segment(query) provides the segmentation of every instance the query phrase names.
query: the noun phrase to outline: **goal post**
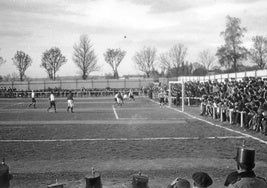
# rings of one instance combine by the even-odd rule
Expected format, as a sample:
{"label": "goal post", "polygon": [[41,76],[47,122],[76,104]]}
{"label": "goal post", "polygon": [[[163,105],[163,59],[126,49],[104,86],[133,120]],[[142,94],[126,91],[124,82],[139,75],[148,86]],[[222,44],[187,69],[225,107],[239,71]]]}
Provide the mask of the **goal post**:
{"label": "goal post", "polygon": [[172,92],[172,85],[177,84],[181,84],[182,103],[181,105],[182,107],[182,112],[184,112],[184,108],[185,100],[184,101],[185,97],[185,86],[184,81],[169,81],[169,85],[168,83],[169,87],[168,86],[169,90],[168,97],[169,101],[168,99],[169,103],[169,106],[171,106],[172,100],[172,94],[171,96]]}

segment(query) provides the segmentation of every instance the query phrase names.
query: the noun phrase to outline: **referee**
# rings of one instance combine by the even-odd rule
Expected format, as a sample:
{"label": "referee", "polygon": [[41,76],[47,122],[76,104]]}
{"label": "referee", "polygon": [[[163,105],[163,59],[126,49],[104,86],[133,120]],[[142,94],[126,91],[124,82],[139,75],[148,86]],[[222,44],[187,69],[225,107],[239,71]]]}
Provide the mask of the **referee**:
{"label": "referee", "polygon": [[49,97],[50,105],[51,106],[47,109],[48,113],[49,111],[53,106],[54,108],[55,114],[56,112],[56,108],[55,97],[53,93],[53,91],[51,91],[51,93]]}

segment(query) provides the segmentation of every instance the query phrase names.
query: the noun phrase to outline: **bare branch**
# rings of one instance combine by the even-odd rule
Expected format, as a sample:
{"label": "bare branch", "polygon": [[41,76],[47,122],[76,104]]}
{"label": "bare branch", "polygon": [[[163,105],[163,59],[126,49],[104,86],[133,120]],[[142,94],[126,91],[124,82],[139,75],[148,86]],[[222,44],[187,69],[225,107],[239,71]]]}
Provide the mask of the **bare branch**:
{"label": "bare branch", "polygon": [[114,74],[114,78],[118,78],[118,67],[125,56],[126,55],[126,51],[122,51],[121,49],[107,49],[106,53],[103,54],[106,62],[110,65],[112,69]]}
{"label": "bare branch", "polygon": [[137,66],[140,71],[145,72],[145,73],[147,77],[151,77],[151,75],[153,71],[155,66],[156,50],[155,48],[148,47],[144,47],[140,52],[136,52],[136,53],[133,58],[133,59]]}
{"label": "bare branch", "polygon": [[89,40],[87,35],[83,35],[80,37],[80,41],[79,44],[75,44],[74,46],[73,59],[74,63],[78,66],[82,73],[82,77],[84,80],[88,77],[91,72],[97,71],[101,68],[97,65],[97,58],[93,49],[92,48],[91,41]]}
{"label": "bare branch", "polygon": [[49,78],[55,80],[56,74],[56,73],[60,68],[63,64],[67,62],[67,59],[61,54],[61,50],[59,48],[55,47],[45,51],[43,54],[42,58],[42,62],[41,67],[45,68],[49,76]]}
{"label": "bare branch", "polygon": [[32,62],[31,57],[24,52],[22,51],[17,51],[12,59],[14,64],[17,68],[19,72],[20,80],[21,81],[23,81],[25,74],[25,72],[29,66],[30,66]]}

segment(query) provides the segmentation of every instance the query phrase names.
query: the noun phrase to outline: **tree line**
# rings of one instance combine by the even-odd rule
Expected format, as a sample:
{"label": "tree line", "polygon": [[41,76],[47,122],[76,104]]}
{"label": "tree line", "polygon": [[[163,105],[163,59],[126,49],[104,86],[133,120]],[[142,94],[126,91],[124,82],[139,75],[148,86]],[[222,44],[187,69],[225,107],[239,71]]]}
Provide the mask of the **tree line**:
{"label": "tree line", "polygon": [[[267,38],[263,36],[256,36],[252,38],[253,45],[251,49],[246,49],[243,45],[243,41],[242,40],[247,30],[246,28],[241,26],[241,20],[235,17],[227,16],[225,30],[220,33],[224,40],[224,44],[217,48],[217,51],[214,55],[208,48],[199,53],[199,62],[195,62],[193,63],[186,60],[188,49],[184,44],[179,43],[174,45],[166,52],[157,54],[157,49],[154,47],[144,47],[133,55],[132,59],[137,69],[144,73],[145,77],[163,76],[172,77],[192,75],[199,76],[206,75],[211,70],[222,72],[221,68],[215,66],[216,57],[220,66],[225,68],[225,72],[237,72],[244,69],[243,61],[248,61],[250,64],[254,64],[256,69],[263,69],[266,67],[267,55]],[[81,73],[81,78],[85,80],[92,72],[100,70],[100,67],[97,63],[97,55],[96,55],[91,41],[87,35],[81,35],[78,43],[73,45],[73,54],[72,59],[79,69]],[[56,74],[62,66],[68,61],[61,51],[58,47],[53,47],[43,53],[41,59],[41,67],[44,68],[51,80],[56,80]],[[103,55],[106,63],[112,68],[113,74],[113,78],[119,78],[118,68],[126,54],[126,51],[119,49],[107,49]],[[12,60],[18,71],[20,80],[23,81],[25,77],[25,71],[29,68],[32,63],[32,58],[27,54],[21,50],[16,52]],[[6,62],[4,58],[0,56],[0,65]]]}

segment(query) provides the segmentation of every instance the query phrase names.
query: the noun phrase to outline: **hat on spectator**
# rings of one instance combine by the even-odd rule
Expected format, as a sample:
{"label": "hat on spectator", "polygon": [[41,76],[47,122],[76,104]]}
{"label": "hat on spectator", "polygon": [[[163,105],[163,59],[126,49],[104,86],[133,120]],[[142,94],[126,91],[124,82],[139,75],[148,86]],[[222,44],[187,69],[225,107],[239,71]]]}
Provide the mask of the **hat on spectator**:
{"label": "hat on spectator", "polygon": [[200,187],[207,187],[211,185],[212,185],[213,182],[211,178],[207,173],[203,172],[197,172],[192,175],[192,179],[194,180],[194,184]]}
{"label": "hat on spectator", "polygon": [[179,179],[176,183],[174,187],[175,188],[190,188],[190,182],[188,180],[184,179]]}
{"label": "hat on spectator", "polygon": [[235,159],[238,163],[250,165],[254,165],[255,163],[255,150],[251,148],[239,147],[237,149],[237,154],[235,158]]}

